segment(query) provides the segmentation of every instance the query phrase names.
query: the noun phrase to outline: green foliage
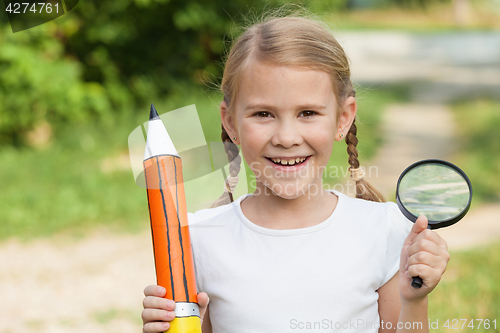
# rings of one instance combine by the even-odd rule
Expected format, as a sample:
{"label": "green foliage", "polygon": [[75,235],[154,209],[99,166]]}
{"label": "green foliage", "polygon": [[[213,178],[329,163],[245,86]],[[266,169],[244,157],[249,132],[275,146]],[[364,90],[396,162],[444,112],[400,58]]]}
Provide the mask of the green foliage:
{"label": "green foliage", "polygon": [[110,123],[118,115],[129,114],[141,106],[154,100],[165,98],[180,86],[219,79],[222,68],[221,64],[225,46],[224,42],[234,22],[250,10],[257,12],[256,8],[272,8],[278,6],[281,0],[240,0],[228,2],[220,0],[130,0],[102,1],[91,0],[80,2],[70,13],[46,24],[13,34],[8,24],[2,24],[0,30],[0,143],[21,146],[27,132],[37,124],[45,121],[59,128],[61,124],[75,124],[98,120]]}
{"label": "green foliage", "polygon": [[349,0],[309,0],[308,6],[312,11],[319,12],[334,12],[347,9]]}
{"label": "green foliage", "polygon": [[0,143],[19,144],[24,132],[43,120],[54,122],[65,122],[69,120],[76,122],[84,122],[95,116],[104,118],[109,107],[109,98],[103,86],[96,82],[85,82],[81,80],[81,67],[79,63],[64,56],[64,48],[60,41],[52,36],[57,29],[54,23],[49,24],[17,34],[8,33],[6,25],[0,32],[0,99]]}
{"label": "green foliage", "polygon": [[497,101],[483,99],[458,103],[453,106],[454,113],[460,132],[460,147],[464,147],[458,153],[457,162],[469,176],[473,187],[475,200],[484,201],[500,200],[500,179],[498,176],[500,173],[500,131],[500,103]]}
{"label": "green foliage", "polygon": [[65,231],[72,231],[84,232],[90,227],[110,228],[120,230],[136,230],[142,224],[147,225],[147,203],[144,190],[137,187],[134,182],[128,158],[126,138],[133,125],[117,123],[110,136],[111,129],[100,125],[91,125],[73,126],[57,134],[57,139],[50,149],[38,150],[23,148],[4,147],[0,152],[0,220],[2,224],[0,231],[0,238],[15,236],[22,238],[42,237]]}
{"label": "green foliage", "polygon": [[203,84],[209,81],[218,81],[222,71],[222,58],[225,51],[225,40],[230,41],[228,34],[234,24],[234,20],[238,20],[247,12],[266,6],[270,9],[279,5],[280,0],[240,0],[228,2],[224,0],[118,0],[110,2],[93,0],[85,2],[75,8],[75,20],[78,30],[67,39],[66,52],[73,55],[82,63],[85,80],[103,83],[110,81],[120,81],[133,97],[136,105],[169,95],[180,86],[182,87],[187,83]]}

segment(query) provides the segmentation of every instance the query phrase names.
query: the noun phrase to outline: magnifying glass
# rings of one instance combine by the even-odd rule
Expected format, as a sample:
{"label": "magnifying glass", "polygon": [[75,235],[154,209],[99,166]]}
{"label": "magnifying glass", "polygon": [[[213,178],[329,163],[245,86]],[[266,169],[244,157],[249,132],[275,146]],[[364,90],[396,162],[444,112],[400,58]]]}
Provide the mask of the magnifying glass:
{"label": "magnifying glass", "polygon": [[[397,204],[403,215],[415,223],[419,215],[425,215],[428,219],[428,229],[436,229],[452,225],[459,221],[465,216],[469,209],[472,197],[472,187],[469,179],[463,171],[452,163],[446,161],[435,159],[429,159],[416,162],[405,169],[402,173],[398,180],[396,192],[396,198]],[[418,276],[412,278],[412,286],[419,289],[423,283],[422,279]]]}

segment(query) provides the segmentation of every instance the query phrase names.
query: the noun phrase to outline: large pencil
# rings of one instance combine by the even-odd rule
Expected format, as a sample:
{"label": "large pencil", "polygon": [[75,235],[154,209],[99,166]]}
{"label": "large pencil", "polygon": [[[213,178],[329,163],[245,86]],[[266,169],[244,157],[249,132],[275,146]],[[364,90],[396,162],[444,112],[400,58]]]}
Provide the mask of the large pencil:
{"label": "large pencil", "polygon": [[197,303],[197,293],[188,222],[182,170],[182,161],[175,148],[153,104],[151,104],[145,155],[143,163],[146,183],[154,252],[157,283],[167,289],[165,298],[171,299],[176,302],[175,310],[176,318],[171,322],[168,332],[179,333],[201,333],[199,307]]}

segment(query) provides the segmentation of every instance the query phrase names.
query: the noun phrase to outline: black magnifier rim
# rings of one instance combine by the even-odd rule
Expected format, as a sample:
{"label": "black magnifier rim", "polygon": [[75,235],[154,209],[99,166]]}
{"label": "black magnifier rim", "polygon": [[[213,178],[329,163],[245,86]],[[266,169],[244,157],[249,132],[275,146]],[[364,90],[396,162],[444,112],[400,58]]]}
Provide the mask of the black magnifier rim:
{"label": "black magnifier rim", "polygon": [[401,201],[399,194],[400,183],[403,178],[407,173],[415,168],[420,166],[424,164],[440,164],[448,167],[454,170],[460,174],[466,181],[469,189],[469,199],[467,204],[460,214],[446,220],[428,220],[428,226],[432,229],[436,229],[444,227],[449,226],[461,220],[465,216],[469,209],[471,204],[472,198],[472,186],[470,181],[468,177],[465,172],[455,165],[447,161],[436,159],[426,159],[414,163],[405,169],[401,174],[398,180],[396,190],[396,200],[397,204],[403,215],[413,222],[417,220],[418,216],[414,215],[408,210],[406,208]]}

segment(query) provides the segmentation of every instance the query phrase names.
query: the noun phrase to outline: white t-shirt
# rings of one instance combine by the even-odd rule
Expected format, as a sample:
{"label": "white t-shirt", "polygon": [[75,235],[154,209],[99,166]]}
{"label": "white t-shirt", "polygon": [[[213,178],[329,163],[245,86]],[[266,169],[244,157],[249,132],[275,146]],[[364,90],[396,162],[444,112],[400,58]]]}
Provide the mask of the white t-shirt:
{"label": "white t-shirt", "polygon": [[248,194],[242,196],[230,204],[210,209],[204,209],[189,215],[190,230],[198,290],[206,292],[210,297],[209,313],[214,333],[337,332],[377,332],[379,323],[377,289],[386,283],[398,271],[401,248],[412,226],[411,222],[401,214],[395,203],[377,203],[349,197],[337,191],[331,191],[339,197],[337,207],[326,220],[314,226],[297,229],[280,230],[264,228],[253,223],[243,215],[240,203]]}

